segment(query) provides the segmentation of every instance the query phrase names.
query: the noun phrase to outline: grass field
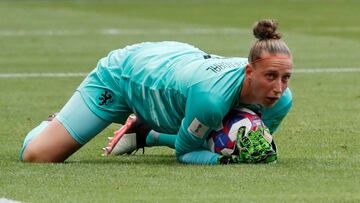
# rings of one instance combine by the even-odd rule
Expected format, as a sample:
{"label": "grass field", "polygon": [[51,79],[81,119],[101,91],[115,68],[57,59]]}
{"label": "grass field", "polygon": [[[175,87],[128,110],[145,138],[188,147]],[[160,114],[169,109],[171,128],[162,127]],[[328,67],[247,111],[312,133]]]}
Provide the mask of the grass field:
{"label": "grass field", "polygon": [[[149,1],[145,0],[111,1],[85,1],[0,1],[0,10],[0,197],[25,202],[240,202],[360,202],[360,79],[360,36],[359,15],[360,1],[325,0],[313,1],[308,0],[272,1],[259,0],[243,2],[239,1],[187,0],[183,1],[167,0]],[[108,51],[133,43],[145,41],[175,40],[191,43],[210,53],[228,56],[247,56],[253,38],[250,30],[254,22],[265,17],[278,19],[286,42],[293,51],[296,70],[319,70],[352,68],[350,72],[294,73],[291,84],[294,98],[294,107],[275,136],[280,152],[278,164],[266,165],[203,166],[182,165],[176,162],[173,150],[165,148],[148,148],[144,155],[138,153],[134,156],[104,158],[100,156],[102,147],[106,144],[106,138],[119,126],[113,125],[76,153],[64,164],[24,164],[18,161],[18,154],[25,134],[51,113],[58,111],[71,95],[83,77],[1,77],[1,75],[12,73],[86,73],[94,67],[98,59],[106,55]]]}

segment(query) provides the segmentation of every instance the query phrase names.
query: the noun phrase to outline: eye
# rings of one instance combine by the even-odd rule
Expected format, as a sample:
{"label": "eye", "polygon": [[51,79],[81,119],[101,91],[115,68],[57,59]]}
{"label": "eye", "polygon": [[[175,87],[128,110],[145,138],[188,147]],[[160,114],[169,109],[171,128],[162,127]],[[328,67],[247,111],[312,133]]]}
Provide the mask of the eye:
{"label": "eye", "polygon": [[271,81],[272,80],[276,79],[277,76],[276,73],[270,72],[271,73],[266,73],[265,75],[266,79]]}
{"label": "eye", "polygon": [[292,75],[286,75],[282,77],[282,81],[285,83],[288,82],[291,76]]}

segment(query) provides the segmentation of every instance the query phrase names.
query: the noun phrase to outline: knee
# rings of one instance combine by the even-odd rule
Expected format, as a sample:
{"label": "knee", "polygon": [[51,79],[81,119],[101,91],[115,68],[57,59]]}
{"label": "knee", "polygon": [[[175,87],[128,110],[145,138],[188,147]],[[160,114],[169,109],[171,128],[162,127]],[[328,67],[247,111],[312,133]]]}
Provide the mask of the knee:
{"label": "knee", "polygon": [[27,147],[30,140],[26,140],[26,137],[25,140],[20,151],[19,158],[20,161],[25,162],[30,162],[35,158],[33,154],[32,156],[28,149],[28,147]]}
{"label": "knee", "polygon": [[51,156],[53,155],[43,152],[42,152],[39,150],[35,150],[28,146],[28,147],[25,148],[24,152],[20,155],[20,159],[22,162],[33,163],[60,163],[64,161],[66,159],[62,157]]}
{"label": "knee", "polygon": [[25,150],[24,148],[20,154],[20,161],[25,162],[33,162],[37,159],[35,154],[34,153],[30,153],[32,152],[26,149],[28,148],[25,148]]}
{"label": "knee", "polygon": [[40,154],[35,151],[31,149],[31,147],[26,146],[22,151],[20,154],[20,161],[25,162],[48,162]]}
{"label": "knee", "polygon": [[79,144],[68,132],[57,120],[53,120],[53,121],[43,126],[42,128],[38,127],[33,130],[26,136],[22,150],[20,153],[20,160],[24,162],[52,162],[56,163],[65,161],[69,156],[79,149],[82,145]]}
{"label": "knee", "polygon": [[56,162],[62,162],[65,160],[60,157],[53,156],[51,148],[41,147],[41,141],[40,144],[36,140],[32,140],[24,143],[22,149],[21,149],[19,158],[21,162],[37,163]]}
{"label": "knee", "polygon": [[31,130],[25,137],[20,153],[19,158],[21,161],[28,162],[32,162],[30,161],[36,159],[36,155],[30,150],[29,149],[29,143],[40,134],[41,131],[47,127],[49,122],[47,121],[43,121],[40,125]]}

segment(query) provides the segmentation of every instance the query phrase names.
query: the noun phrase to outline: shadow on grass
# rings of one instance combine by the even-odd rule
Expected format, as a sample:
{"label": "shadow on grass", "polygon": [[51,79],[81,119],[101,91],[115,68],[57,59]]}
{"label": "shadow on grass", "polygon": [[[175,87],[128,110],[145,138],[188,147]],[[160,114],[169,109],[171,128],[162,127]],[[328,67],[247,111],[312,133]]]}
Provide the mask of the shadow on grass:
{"label": "shadow on grass", "polygon": [[[77,156],[71,157],[63,163],[59,163],[54,165],[78,165],[76,164],[85,165],[151,165],[155,166],[159,165],[174,166],[187,166],[186,164],[182,164],[177,161],[175,155],[171,154],[164,155],[154,154],[138,154],[134,155],[114,156],[105,157],[99,156],[92,157],[86,156]],[[272,168],[286,168],[309,169],[320,169],[324,168],[333,169],[349,168],[358,167],[358,164],[353,161],[345,159],[341,159],[338,157],[280,157],[277,163],[271,164],[241,164],[237,165],[247,168],[259,167]],[[1,164],[4,167],[8,166],[12,166],[20,164],[19,166],[24,166],[22,162],[13,157],[5,159],[5,163]],[[42,163],[39,165],[49,165],[55,163]]]}
{"label": "shadow on grass", "polygon": [[120,156],[116,157],[112,156],[108,157],[97,157],[93,159],[71,160],[65,161],[65,164],[121,164],[119,165],[128,164],[138,164],[159,165],[177,165],[179,164],[176,159],[174,155],[123,155],[125,156]]}
{"label": "shadow on grass", "polygon": [[[124,165],[176,165],[183,166],[187,165],[177,162],[175,155],[126,155],[124,156],[120,156],[116,157],[112,156],[108,157],[96,157],[92,159],[85,159],[69,160],[64,163],[68,164],[106,164],[117,165],[115,164]],[[291,158],[286,157],[278,159],[277,163],[265,164],[238,164],[241,165],[251,167],[272,167],[291,168],[295,167],[297,168],[301,168],[331,166],[338,166],[337,162],[333,160],[327,160],[323,159],[319,160],[318,158]]]}

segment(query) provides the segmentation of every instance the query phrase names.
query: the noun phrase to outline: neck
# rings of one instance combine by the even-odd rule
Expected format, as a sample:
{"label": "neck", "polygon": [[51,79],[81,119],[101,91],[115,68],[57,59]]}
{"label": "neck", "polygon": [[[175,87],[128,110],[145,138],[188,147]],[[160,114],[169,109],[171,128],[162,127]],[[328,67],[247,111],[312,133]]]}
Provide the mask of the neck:
{"label": "neck", "polygon": [[247,104],[253,104],[255,103],[255,99],[253,94],[252,93],[250,89],[250,83],[249,85],[250,81],[247,79],[249,78],[245,78],[243,82],[242,88],[240,94],[240,103]]}

